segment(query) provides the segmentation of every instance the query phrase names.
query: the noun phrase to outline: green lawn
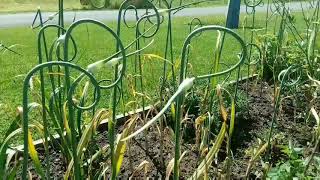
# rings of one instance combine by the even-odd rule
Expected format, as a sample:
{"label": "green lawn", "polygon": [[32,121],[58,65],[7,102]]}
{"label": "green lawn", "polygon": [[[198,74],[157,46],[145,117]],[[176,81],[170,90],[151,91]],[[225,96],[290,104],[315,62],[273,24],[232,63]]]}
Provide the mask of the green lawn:
{"label": "green lawn", "polygon": [[[43,11],[57,11],[58,6],[57,4],[57,0],[1,0],[0,7],[0,13],[7,13],[28,12],[32,12],[36,11],[39,6],[40,6]],[[66,10],[73,10],[90,9],[90,7],[85,7],[80,4],[80,0],[64,0],[64,6]],[[226,0],[213,0],[212,2],[208,2],[202,3],[196,6],[211,6],[224,5],[228,3],[228,1]],[[112,1],[114,4],[118,4],[116,7],[120,4],[121,4],[122,0],[114,0]],[[186,3],[194,2],[197,0],[183,0],[183,3],[187,4]],[[179,4],[180,0],[174,0],[173,6],[177,6]]]}
{"label": "green lawn", "polygon": [[[55,0],[1,0],[0,7],[0,13],[8,13],[27,12],[32,12],[36,11],[38,7],[45,11],[57,11],[58,7],[57,2],[59,1]],[[64,4],[66,9],[70,10],[73,9],[80,9],[82,8],[79,0],[65,0]]]}
{"label": "green lawn", "polygon": [[[49,11],[53,12],[57,11],[58,7],[57,2],[59,0],[1,0],[0,7],[0,13],[8,13],[31,12],[35,12],[39,6],[43,11]],[[80,4],[80,0],[64,0],[64,6],[65,10],[83,10],[92,9],[92,7],[88,6],[83,6]],[[208,0],[208,2],[204,2],[196,5],[196,7],[206,7],[221,6],[225,6],[227,5],[229,1],[227,0]],[[117,9],[123,0],[111,0],[111,5],[109,8]],[[183,4],[187,4],[192,2],[196,2],[199,0],[182,0]],[[179,5],[180,4],[180,0],[173,0],[173,7],[175,7]],[[302,0],[284,0],[287,2],[291,2],[300,1]],[[269,1],[267,0],[262,0],[263,3],[267,3]],[[241,1],[241,4],[244,4],[244,1]],[[164,8],[162,4],[161,8]],[[159,4],[156,5],[159,7]]]}
{"label": "green lawn", "polygon": [[[20,44],[14,49],[22,54],[22,56],[10,54],[8,52],[1,54],[0,59],[1,66],[0,71],[1,76],[0,81],[0,115],[1,119],[0,132],[4,132],[15,116],[17,107],[21,105],[22,101],[22,86],[23,78],[27,72],[37,64],[37,47],[36,40],[38,30],[32,30],[29,28],[11,28],[9,29],[0,29],[1,39],[2,43],[9,45],[12,44]],[[74,62],[85,68],[89,64],[109,56],[114,52],[114,42],[98,28],[91,25],[88,28],[90,34],[88,37],[86,26],[81,27],[75,31],[73,35],[79,47],[79,54],[83,55],[79,58]],[[215,44],[217,33],[210,33],[199,36],[196,41],[192,41],[191,52],[189,60],[190,66],[190,71],[195,75],[203,74],[209,71],[212,66],[212,54]],[[147,96],[152,97],[158,95],[159,81],[162,71],[162,61],[153,59],[152,61],[146,58],[143,61],[143,73]],[[186,17],[184,18],[176,18],[173,23],[173,52],[175,63],[179,63],[180,56],[183,43],[189,32],[188,22],[193,18]],[[235,63],[240,47],[235,44],[232,38],[227,37],[222,55],[222,59],[224,63],[231,65]],[[166,24],[164,23],[158,33],[154,38],[154,43],[143,53],[150,53],[162,56],[165,48]],[[225,19],[222,15],[213,17],[202,17],[201,20],[206,24],[224,25]],[[134,29],[123,29],[121,38],[126,46],[134,39]],[[127,75],[130,74],[134,75],[134,59],[129,57]],[[256,27],[260,28],[264,27],[264,15],[258,15]],[[48,31],[47,34],[47,40],[52,42],[57,32]],[[302,17],[298,16],[297,20],[297,24],[302,27]],[[106,24],[115,30],[115,22]],[[100,73],[97,77],[106,76],[111,72],[103,72],[107,74]],[[236,31],[243,36],[243,28]],[[251,29],[246,29],[246,35],[249,35]],[[151,41],[147,39],[144,45]],[[243,21],[243,15],[240,20]],[[134,51],[131,48],[129,52]]]}

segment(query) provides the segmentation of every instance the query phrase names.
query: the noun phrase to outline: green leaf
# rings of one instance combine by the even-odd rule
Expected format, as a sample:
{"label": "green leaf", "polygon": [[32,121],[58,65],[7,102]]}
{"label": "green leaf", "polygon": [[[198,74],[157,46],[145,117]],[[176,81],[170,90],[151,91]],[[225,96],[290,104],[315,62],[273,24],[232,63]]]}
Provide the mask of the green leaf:
{"label": "green leaf", "polygon": [[43,178],[45,178],[45,173],[44,175],[43,169],[41,163],[39,159],[38,152],[37,152],[33,143],[32,135],[30,131],[28,133],[28,146],[30,157],[34,163],[35,167],[36,170],[39,175]]}
{"label": "green leaf", "polygon": [[122,133],[118,135],[116,149],[114,156],[115,156],[116,166],[116,175],[118,175],[120,171],[124,156],[125,152],[128,142],[129,141],[122,141],[120,140],[128,136],[128,134],[132,132],[133,131],[136,124],[136,122],[138,118],[136,117],[132,117],[129,121],[129,122],[125,127],[125,128]]}
{"label": "green leaf", "polygon": [[6,137],[2,143],[0,149],[0,163],[1,167],[0,168],[0,172],[1,174],[5,174],[6,172],[8,163],[6,163],[7,159],[7,155],[6,153],[8,146],[9,140],[10,140],[17,135],[21,133],[22,133],[22,128],[18,128],[20,129],[17,129],[12,132],[7,136]]}
{"label": "green leaf", "polygon": [[[77,150],[77,156],[80,157],[81,157],[84,151],[83,151],[85,148],[86,150],[89,143],[92,138],[93,134],[95,134],[98,126],[101,122],[101,121],[105,119],[105,116],[108,116],[108,111],[104,110],[106,109],[101,109],[103,110],[98,111],[92,120],[90,125],[86,126],[80,139],[78,143]],[[64,178],[65,180],[70,179],[71,171],[72,173],[74,163],[74,159],[72,158],[68,165],[67,170],[65,173]],[[103,152],[101,151],[106,150],[104,149],[100,151]]]}
{"label": "green leaf", "polygon": [[201,179],[202,176],[205,172],[206,168],[210,166],[214,159],[215,155],[219,150],[221,147],[221,145],[225,136],[227,125],[225,121],[224,121],[221,128],[219,133],[214,144],[213,145],[205,158],[198,167],[194,173],[192,177],[188,178],[191,180],[196,180]]}
{"label": "green leaf", "polygon": [[229,134],[229,138],[231,138],[234,130],[235,118],[235,103],[234,99],[232,99],[231,106],[231,117],[230,121]]}
{"label": "green leaf", "polygon": [[69,142],[71,142],[71,130],[68,123],[67,110],[67,102],[65,102],[63,108],[63,122],[66,133],[66,135],[68,139]]}

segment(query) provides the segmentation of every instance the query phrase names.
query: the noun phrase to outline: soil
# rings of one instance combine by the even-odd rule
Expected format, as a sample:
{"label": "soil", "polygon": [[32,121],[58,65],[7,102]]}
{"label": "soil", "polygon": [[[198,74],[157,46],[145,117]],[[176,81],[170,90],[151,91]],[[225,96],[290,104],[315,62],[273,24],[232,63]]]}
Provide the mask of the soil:
{"label": "soil", "polygon": [[[248,87],[248,94],[249,95],[247,112],[241,112],[237,113],[237,122],[232,144],[233,145],[234,161],[235,165],[233,167],[233,179],[241,179],[245,176],[245,172],[247,168],[250,158],[245,152],[251,147],[257,147],[258,139],[261,139],[265,144],[271,126],[272,118],[274,111],[274,87],[265,82],[249,82],[247,87],[246,83],[240,85],[240,89],[245,91]],[[305,122],[305,120],[301,114],[305,112],[306,103],[299,105],[303,107],[294,106],[292,100],[288,99],[284,99],[281,103],[280,109],[273,133],[273,135],[281,135],[274,144],[271,154],[271,162],[273,166],[281,160],[287,159],[277,146],[281,144],[288,144],[290,139],[295,147],[307,147],[309,142],[312,140],[312,128],[313,126]],[[252,179],[260,178],[262,167],[258,166],[262,163],[258,162],[256,167],[253,168],[250,177]],[[306,99],[300,97],[301,102],[306,102]]]}
{"label": "soil", "polygon": [[[264,143],[270,127],[273,113],[273,87],[264,82],[260,83],[250,81],[247,87],[246,83],[240,85],[240,89],[244,91],[248,87],[248,92],[247,112],[237,112],[236,119],[235,129],[232,141],[232,152],[234,160],[232,166],[232,179],[243,179],[247,168],[250,157],[246,155],[246,150],[251,147],[256,147],[259,137]],[[127,179],[131,176],[136,179],[141,179],[146,176],[155,179],[165,179],[166,169],[169,162],[174,156],[174,146],[171,132],[167,128],[165,131],[163,155],[164,155],[165,167],[160,167],[160,136],[156,126],[152,126],[148,131],[147,144],[142,133],[130,142],[130,150],[126,151],[119,178],[122,179]],[[305,147],[312,139],[312,126],[304,122],[303,116],[298,115],[304,112],[303,107],[296,107],[290,99],[285,99],[281,105],[281,112],[277,120],[274,134],[282,133],[283,137],[278,141],[282,141],[287,145],[289,138],[296,147]],[[191,143],[195,141],[185,141],[181,146],[181,152],[188,151],[182,160],[180,165],[181,171],[180,175],[182,180],[191,176],[200,162],[198,153],[194,151],[195,144]],[[66,165],[61,153],[50,147],[51,175],[56,179],[61,179],[66,168]],[[107,137],[107,132],[100,132],[92,142],[92,147],[102,147],[108,144]],[[285,157],[275,146],[272,150],[272,161],[274,164]],[[218,161],[213,163],[210,172],[211,176],[217,176],[217,168],[222,167],[222,163]],[[144,161],[147,161],[149,167],[144,175],[144,170],[136,171],[133,175],[133,171]],[[261,169],[258,164],[252,169],[251,179],[259,178],[259,173]],[[40,179],[35,173],[34,167],[29,167],[35,179]],[[44,160],[43,149],[39,148],[41,162]],[[221,152],[218,159],[223,161],[223,152]],[[148,153],[145,148],[146,143],[148,147]],[[99,168],[99,164],[95,164],[96,168]],[[122,126],[117,130],[121,132]],[[102,158],[101,161],[109,162]]]}

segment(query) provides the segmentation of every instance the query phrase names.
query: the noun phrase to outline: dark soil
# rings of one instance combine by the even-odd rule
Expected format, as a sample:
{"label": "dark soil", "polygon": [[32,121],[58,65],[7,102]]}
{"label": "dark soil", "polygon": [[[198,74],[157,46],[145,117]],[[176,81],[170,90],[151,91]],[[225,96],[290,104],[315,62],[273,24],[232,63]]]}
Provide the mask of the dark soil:
{"label": "dark soil", "polygon": [[[248,88],[248,111],[238,113],[236,119],[238,123],[234,126],[236,127],[232,145],[235,158],[234,162],[233,173],[235,179],[240,179],[244,176],[250,157],[245,152],[251,147],[257,147],[258,138],[262,140],[265,143],[270,130],[274,108],[273,104],[274,90],[273,86],[265,82],[259,83],[253,82],[249,82],[247,87],[246,83],[240,85],[240,89],[245,91]],[[284,99],[281,104],[280,109],[273,133],[273,136],[277,134],[281,134],[281,138],[277,139],[276,144],[288,144],[290,139],[293,143],[294,147],[307,147],[309,142],[312,140],[312,126],[306,123],[302,115],[305,111],[306,106],[302,107],[294,106],[292,100],[288,99]],[[279,148],[275,144],[271,152],[271,162],[273,166],[282,159],[286,158],[284,154],[282,154]],[[259,172],[261,172],[261,167],[257,166],[251,171],[252,173],[250,177],[253,179],[259,177]],[[300,97],[300,102],[306,102],[306,99]],[[260,161],[256,164],[259,165]]]}
{"label": "dark soil", "polygon": [[[241,179],[244,177],[250,156],[246,156],[246,150],[251,147],[256,147],[258,138],[265,142],[271,123],[273,112],[273,88],[265,82],[261,83],[249,82],[248,91],[249,98],[247,104],[248,112],[237,112],[235,130],[232,141],[232,150],[234,159],[232,166],[232,179]],[[165,167],[161,167],[160,154],[160,135],[156,126],[152,126],[148,131],[148,139],[146,143],[142,133],[130,142],[130,149],[126,151],[119,178],[122,179],[127,179],[131,176],[137,179],[141,179],[145,176],[155,179],[164,179],[167,165],[174,155],[174,146],[171,132],[167,128],[165,131],[163,155],[165,163]],[[299,147],[306,146],[308,142],[312,140],[312,128],[305,123],[303,118],[299,118],[299,114],[303,113],[304,109],[294,106],[292,100],[289,99],[282,101],[281,112],[277,121],[274,134],[282,133],[284,137],[280,140],[287,144],[289,139],[293,141],[294,145]],[[195,144],[187,144],[195,141],[185,141],[181,146],[181,152],[188,151],[182,160],[180,165],[181,171],[180,176],[184,179],[191,176],[200,162],[198,154],[194,150]],[[61,179],[66,169],[66,164],[60,152],[50,148],[51,175],[57,179]],[[106,132],[100,132],[92,142],[93,150],[104,146],[108,143]],[[144,174],[144,170],[137,171],[133,175],[133,171],[144,161],[147,161],[149,166],[147,174]],[[280,151],[274,148],[272,152],[272,157],[274,163],[283,158]],[[210,174],[216,177],[217,168],[222,167],[222,163],[213,164]],[[258,164],[252,171],[251,178],[257,178],[260,168]],[[43,149],[39,148],[40,158],[43,161],[44,160]],[[247,86],[245,83],[240,85],[240,90],[246,90]],[[34,169],[30,166],[30,171],[34,174]],[[100,168],[98,162],[95,168]],[[148,149],[148,153],[145,148],[147,143]],[[102,158],[101,161],[109,162]],[[120,132],[122,127],[117,130]],[[38,176],[34,175],[37,180]]]}

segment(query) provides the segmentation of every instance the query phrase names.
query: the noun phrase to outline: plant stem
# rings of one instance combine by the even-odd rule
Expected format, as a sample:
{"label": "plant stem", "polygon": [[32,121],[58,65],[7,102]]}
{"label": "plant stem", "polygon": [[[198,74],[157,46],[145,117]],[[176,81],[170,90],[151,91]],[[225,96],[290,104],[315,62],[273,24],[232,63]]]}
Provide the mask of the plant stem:
{"label": "plant stem", "polygon": [[304,170],[304,175],[305,175],[312,161],[312,159],[313,159],[316,152],[319,146],[320,138],[320,136],[318,137],[313,150],[311,155],[306,164],[306,166]]}
{"label": "plant stem", "polygon": [[179,178],[179,170],[180,148],[180,133],[181,121],[180,121],[182,117],[182,108],[184,93],[182,93],[178,96],[177,101],[176,109],[175,126],[175,149],[174,166],[174,180],[178,180]]}

